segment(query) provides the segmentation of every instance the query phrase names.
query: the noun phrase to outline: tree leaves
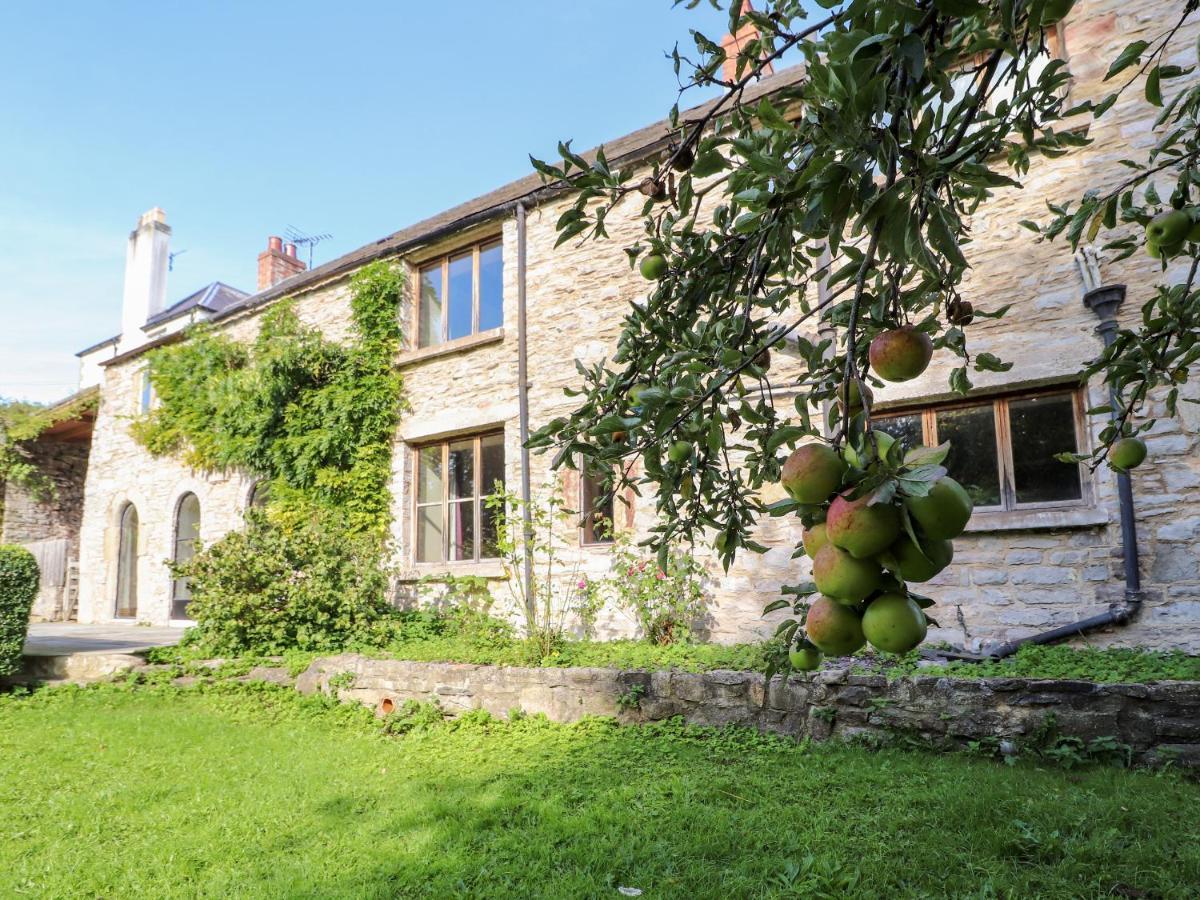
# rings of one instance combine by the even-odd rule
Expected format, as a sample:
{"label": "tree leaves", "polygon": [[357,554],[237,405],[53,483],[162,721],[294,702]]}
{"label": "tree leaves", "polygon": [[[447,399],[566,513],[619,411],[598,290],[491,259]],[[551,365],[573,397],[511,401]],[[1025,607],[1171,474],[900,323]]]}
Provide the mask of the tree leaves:
{"label": "tree leaves", "polygon": [[716,174],[728,168],[729,164],[719,151],[712,149],[699,154],[690,168],[690,173],[693,178],[706,178]]}
{"label": "tree leaves", "polygon": [[945,460],[950,450],[950,443],[947,441],[935,447],[916,446],[906,452],[903,459],[904,465],[911,467],[930,466],[937,466]]}
{"label": "tree leaves", "polygon": [[1154,66],[1150,71],[1147,77],[1145,85],[1145,95],[1147,100],[1153,105],[1159,107],[1163,107],[1163,102],[1160,83],[1161,71],[1160,67]]}
{"label": "tree leaves", "polygon": [[1149,47],[1149,42],[1142,40],[1138,40],[1128,44],[1111,64],[1103,80],[1109,80],[1126,69],[1138,63],[1143,52]]}
{"label": "tree leaves", "polygon": [[[760,515],[796,515],[809,524],[815,512],[787,499],[767,505],[762,488],[778,481],[782,451],[810,437],[861,447],[869,415],[839,410],[845,380],[869,376],[869,342],[881,332],[908,322],[931,335],[938,350],[962,360],[948,375],[950,389],[965,396],[973,389],[970,372],[1005,373],[1014,367],[991,352],[972,352],[973,326],[1005,315],[1009,305],[960,317],[972,236],[967,225],[1000,192],[1018,192],[1029,169],[1089,143],[1086,133],[1059,124],[1066,115],[1102,116],[1126,90],[1118,84],[1104,98],[1066,108],[1067,62],[1044,60],[1039,19],[1047,4],[937,0],[932,4],[834,3],[836,22],[806,31],[801,3],[775,0],[753,15],[766,46],[795,46],[807,63],[802,81],[750,101],[742,90],[725,91],[711,106],[673,116],[672,146],[694,150],[692,166],[674,167],[675,150],[650,159],[638,173],[619,177],[600,159],[590,167],[564,145],[559,165],[537,167],[544,177],[567,177],[576,194],[559,221],[560,238],[600,236],[605,216],[628,198],[641,204],[642,229],[630,259],[649,248],[670,258],[670,276],[654,283],[628,308],[612,363],[585,370],[573,414],[536,436],[564,452],[610,463],[639,455],[660,516],[651,541],[716,533],[725,566],[738,548],[755,549],[751,530]],[[1185,85],[1157,109],[1179,137],[1160,141],[1161,161],[1127,161],[1146,202],[1120,186],[1049,206],[1049,222],[1022,221],[1030,240],[1068,239],[1074,246],[1108,238],[1109,260],[1140,248],[1140,231],[1157,211],[1196,206],[1194,113],[1200,91]],[[1196,363],[1174,338],[1196,324],[1195,292],[1182,287],[1160,292],[1146,313],[1146,327],[1166,344],[1120,338],[1091,371],[1108,371],[1118,384],[1140,385]],[[922,495],[943,467],[945,452],[932,447],[904,461],[885,459],[852,488],[875,499]],[[1110,68],[1109,78],[1148,60],[1147,99],[1163,103],[1163,82],[1185,71],[1158,58],[1165,40],[1132,42]],[[675,54],[674,61],[701,88],[712,87],[725,56],[718,42],[697,34],[695,63]],[[639,200],[637,184],[648,175],[671,187],[666,198]],[[1189,173],[1157,197],[1149,171]],[[784,368],[759,359],[765,351],[778,355],[785,339],[795,339]],[[674,463],[664,449],[679,440],[695,449],[686,460]],[[627,390],[637,383],[652,385],[632,404]],[[744,74],[756,59],[754,52],[738,57]]]}

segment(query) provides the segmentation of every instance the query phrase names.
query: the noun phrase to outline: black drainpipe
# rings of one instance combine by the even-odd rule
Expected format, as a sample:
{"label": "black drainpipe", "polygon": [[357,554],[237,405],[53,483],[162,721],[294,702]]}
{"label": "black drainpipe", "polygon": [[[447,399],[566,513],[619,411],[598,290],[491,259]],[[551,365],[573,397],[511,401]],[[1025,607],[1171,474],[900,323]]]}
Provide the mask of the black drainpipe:
{"label": "black drainpipe", "polygon": [[[1047,644],[1074,637],[1096,628],[1126,624],[1140,609],[1142,598],[1131,479],[1128,474],[1117,472],[1117,479],[1123,556],[1125,589],[1123,602],[1104,613],[1028,637],[1005,643],[990,654],[991,658],[1002,658],[1013,654],[1024,644]],[[1126,285],[1110,285],[1094,288],[1083,297],[1083,303],[1101,319],[1097,330],[1106,348],[1112,344],[1118,331],[1116,313],[1125,299]],[[1110,388],[1111,407],[1110,418],[1115,422],[1119,417],[1119,400],[1115,388]]]}

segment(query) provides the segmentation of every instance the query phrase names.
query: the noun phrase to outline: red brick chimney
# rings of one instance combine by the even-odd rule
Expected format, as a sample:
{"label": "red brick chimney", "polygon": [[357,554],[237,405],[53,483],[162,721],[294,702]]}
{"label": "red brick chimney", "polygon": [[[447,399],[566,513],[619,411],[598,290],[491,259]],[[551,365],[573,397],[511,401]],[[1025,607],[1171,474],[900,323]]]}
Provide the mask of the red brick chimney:
{"label": "red brick chimney", "polygon": [[[737,78],[738,53],[747,43],[758,38],[760,34],[757,27],[753,22],[746,20],[735,33],[725,35],[721,43],[726,55],[722,70],[723,79],[727,82],[734,82]],[[744,0],[740,11],[744,17],[747,12],[753,11],[752,3],[748,0]],[[762,71],[762,76],[773,75],[773,66],[767,62]]]}
{"label": "red brick chimney", "polygon": [[307,266],[297,256],[295,244],[291,243],[284,245],[280,237],[272,236],[268,238],[268,248],[258,255],[258,269],[257,290],[262,291],[305,270]]}

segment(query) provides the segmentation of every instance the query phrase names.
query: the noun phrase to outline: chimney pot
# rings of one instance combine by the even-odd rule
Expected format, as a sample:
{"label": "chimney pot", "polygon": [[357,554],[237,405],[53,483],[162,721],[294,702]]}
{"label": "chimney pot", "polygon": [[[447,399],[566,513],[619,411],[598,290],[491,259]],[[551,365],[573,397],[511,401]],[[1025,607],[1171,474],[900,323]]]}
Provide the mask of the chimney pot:
{"label": "chimney pot", "polygon": [[257,286],[259,291],[263,291],[286,279],[305,271],[307,267],[297,256],[295,243],[289,242],[285,245],[279,236],[269,236],[267,249],[258,255],[258,277]]}
{"label": "chimney pot", "polygon": [[[738,55],[741,49],[750,42],[759,38],[760,34],[756,25],[751,21],[746,20],[734,33],[725,35],[721,42],[722,46],[726,53],[726,58],[722,67],[722,77],[727,82],[734,82],[737,78]],[[754,10],[750,0],[745,0],[742,6],[742,16]],[[769,62],[762,69],[761,76],[768,76],[773,74],[773,67]]]}

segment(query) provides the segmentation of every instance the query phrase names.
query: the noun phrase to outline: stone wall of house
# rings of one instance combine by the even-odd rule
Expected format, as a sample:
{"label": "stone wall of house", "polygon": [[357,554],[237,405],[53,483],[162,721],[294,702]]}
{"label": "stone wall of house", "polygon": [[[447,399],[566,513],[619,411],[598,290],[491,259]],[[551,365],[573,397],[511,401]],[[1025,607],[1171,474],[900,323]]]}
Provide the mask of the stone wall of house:
{"label": "stone wall of house", "polygon": [[[1045,200],[1068,201],[1090,188],[1112,186],[1125,176],[1119,158],[1146,152],[1155,115],[1135,85],[1092,130],[1094,144],[1058,160],[1035,160],[1021,190],[1001,191],[973,221],[975,241],[963,248],[973,267],[964,294],[980,309],[1013,305],[1003,321],[980,319],[967,330],[972,351],[989,351],[1014,364],[1009,372],[970,375],[982,396],[1057,384],[1077,384],[1079,370],[1100,350],[1096,316],[1082,304],[1084,288],[1069,248],[1063,242],[1039,243],[1018,222],[1045,219]],[[1115,478],[1106,466],[1085,477],[1091,500],[1065,523],[1034,513],[979,520],[956,544],[956,563],[928,587],[938,604],[933,638],[973,647],[1024,636],[1101,612],[1123,597],[1121,540]],[[602,245],[569,243],[554,251],[554,224],[566,201],[539,208],[529,219],[530,397],[533,426],[572,409],[562,390],[578,378],[570,366],[556,361],[568,347],[574,360],[590,365],[612,352],[625,304],[645,294],[646,285],[617,250],[641,238],[640,224],[626,213],[606,219],[612,238]],[[1200,551],[1200,435],[1194,406],[1184,403],[1175,417],[1163,417],[1148,438],[1151,460],[1135,473],[1134,486],[1144,607],[1131,625],[1092,636],[1091,642],[1200,649]],[[706,634],[726,642],[770,634],[779,615],[764,620],[760,613],[782,585],[807,580],[808,562],[790,559],[800,534],[797,521],[784,519],[762,522],[756,538],[769,549],[765,555],[744,554],[726,574],[710,560],[712,606]],[[1103,97],[1112,88],[1102,80],[1109,62],[1131,40],[1157,33],[1176,14],[1173,4],[1151,0],[1134,3],[1081,0],[1061,28],[1072,73],[1070,103]],[[1132,324],[1156,283],[1183,277],[1178,265],[1163,274],[1154,260],[1141,256],[1102,268],[1105,282],[1129,285],[1121,324]],[[880,408],[952,399],[947,377],[958,361],[940,352],[923,378],[875,392]],[[1194,64],[1197,26],[1193,24],[1173,42],[1172,63]],[[606,567],[603,551],[584,550],[584,568],[601,576]],[[1086,407],[1107,403],[1106,389],[1098,383],[1087,386]],[[773,368],[783,384],[794,367],[784,350]],[[609,610],[601,621],[608,629],[628,628],[628,620]],[[639,532],[652,522],[648,499],[638,509]],[[1104,421],[1093,418],[1087,439],[1094,446]],[[1161,399],[1149,411],[1162,416]]]}
{"label": "stone wall of house", "polygon": [[0,535],[0,543],[15,543],[26,547],[37,557],[40,572],[39,589],[31,610],[31,619],[37,621],[65,619],[72,614],[70,589],[72,574],[77,560],[89,447],[86,442],[67,442],[42,439],[28,444],[26,448],[30,461],[50,484],[46,491],[32,491],[12,483],[3,486]]}
{"label": "stone wall of house", "polygon": [[78,541],[88,459],[88,444],[82,443],[41,440],[27,444],[28,459],[53,486],[47,493],[33,492],[15,484],[6,484],[4,488],[0,542],[23,544],[53,540],[67,540],[73,548]]}
{"label": "stone wall of house", "polygon": [[[195,493],[200,505],[200,541],[208,544],[241,525],[255,481],[240,472],[206,472],[193,469],[174,457],[155,457],[135,441],[128,428],[140,410],[140,380],[146,361],[139,356],[105,367],[86,482],[80,538],[79,621],[100,622],[115,618],[121,514],[128,503],[136,508],[139,522],[137,546],[138,621],[163,625],[171,621],[172,581],[167,565],[174,552],[176,513],[184,495]],[[344,338],[349,322],[348,290],[344,280],[308,292],[297,298],[297,313],[304,322],[317,326],[335,339]],[[251,340],[256,333],[259,319],[255,313],[228,321],[227,333],[238,340]]]}
{"label": "stone wall of house", "polygon": [[[1082,305],[1083,286],[1064,243],[1038,243],[1017,222],[1045,217],[1045,200],[1064,201],[1123,177],[1118,159],[1146,151],[1154,115],[1135,85],[1093,130],[1094,144],[1058,160],[1036,160],[1022,190],[1000,191],[973,223],[975,240],[964,249],[974,268],[964,290],[978,308],[1013,307],[1001,322],[979,319],[968,331],[969,345],[1015,363],[1008,373],[971,373],[981,394],[1076,382],[1080,367],[1100,349],[1095,316]],[[1033,514],[979,519],[956,545],[956,563],[929,586],[941,627],[932,637],[970,646],[1027,635],[1099,612],[1123,596],[1121,546],[1114,478],[1105,467],[1088,477],[1089,503],[1067,522]],[[410,267],[483,240],[503,238],[505,302],[503,329],[427,351],[409,341],[399,360],[410,406],[397,432],[393,485],[400,602],[415,602],[422,593],[419,578],[447,572],[487,577],[500,612],[519,617],[509,573],[500,561],[431,565],[414,562],[413,503],[414,449],[426,442],[503,428],[508,484],[515,489],[520,478],[517,360],[517,228],[512,215],[405,253]],[[127,434],[140,359],[107,367],[84,508],[82,595],[92,621],[112,616],[118,519],[123,503],[135,502],[142,517],[141,616],[163,622],[170,590],[163,561],[170,555],[173,511],[183,490],[195,490],[202,503],[202,539],[209,541],[239,524],[250,486],[241,475],[192,472],[172,459],[151,459]],[[648,288],[621,251],[643,235],[632,204],[608,218],[608,242],[556,244],[555,223],[568,202],[561,199],[530,210],[526,227],[530,427],[571,411],[573,401],[562,390],[579,383],[575,363],[591,365],[612,354],[627,304],[643,296]],[[1151,457],[1133,478],[1145,607],[1131,625],[1091,637],[1096,642],[1200,649],[1200,412],[1184,403],[1176,416],[1163,418],[1148,438]],[[755,537],[769,549],[764,555],[743,554],[723,573],[702,542],[698,546],[711,601],[701,634],[720,641],[747,640],[770,634],[780,613],[764,619],[760,611],[785,585],[807,580],[807,562],[790,559],[801,532],[794,518],[763,521]],[[1071,102],[1103,96],[1106,64],[1128,41],[1160,30],[1176,8],[1165,0],[1079,0],[1061,30],[1072,73]],[[1121,321],[1131,323],[1157,280],[1181,277],[1177,267],[1163,275],[1151,259],[1142,256],[1103,268],[1104,281],[1130,286]],[[301,316],[339,338],[349,323],[344,279],[303,293],[298,299]],[[951,398],[946,377],[956,361],[939,354],[924,378],[876,392],[880,408]],[[609,577],[612,552],[602,547],[580,547],[579,533],[570,522],[559,530],[566,558],[558,581]],[[565,482],[549,469],[549,456],[533,454],[530,473],[535,496],[544,497]],[[596,623],[600,637],[634,633],[635,621],[623,610],[605,608]],[[1172,44],[1171,62],[1194,63],[1196,27],[1193,23]],[[638,501],[629,527],[640,538],[654,522],[653,497]],[[787,405],[787,376],[798,368],[785,349],[772,367]],[[240,337],[253,335],[254,314],[226,325]],[[1087,406],[1105,402],[1103,385],[1087,385]],[[401,311],[406,332],[413,332],[412,302]],[[568,503],[577,504],[576,482],[568,479]],[[1103,422],[1092,420],[1088,439],[1094,443]]]}
{"label": "stone wall of house", "polygon": [[375,659],[351,654],[316,659],[295,684],[302,693],[323,692],[373,708],[381,715],[400,710],[405,701],[436,702],[452,716],[479,708],[501,718],[516,710],[570,723],[587,716],[613,716],[625,722],[650,722],[679,717],[691,724],[713,727],[736,726],[818,740],[915,741],[949,749],[976,742],[997,752],[1020,754],[1067,736],[1081,740],[1113,739],[1127,746],[1131,759],[1152,765],[1172,761],[1189,767],[1200,766],[1200,687],[1195,683],[1116,684],[1008,678],[970,680],[938,677],[887,678],[881,675],[854,675],[841,668],[771,681],[769,692],[762,674],[728,671],[697,673],[586,668],[517,668]]}

